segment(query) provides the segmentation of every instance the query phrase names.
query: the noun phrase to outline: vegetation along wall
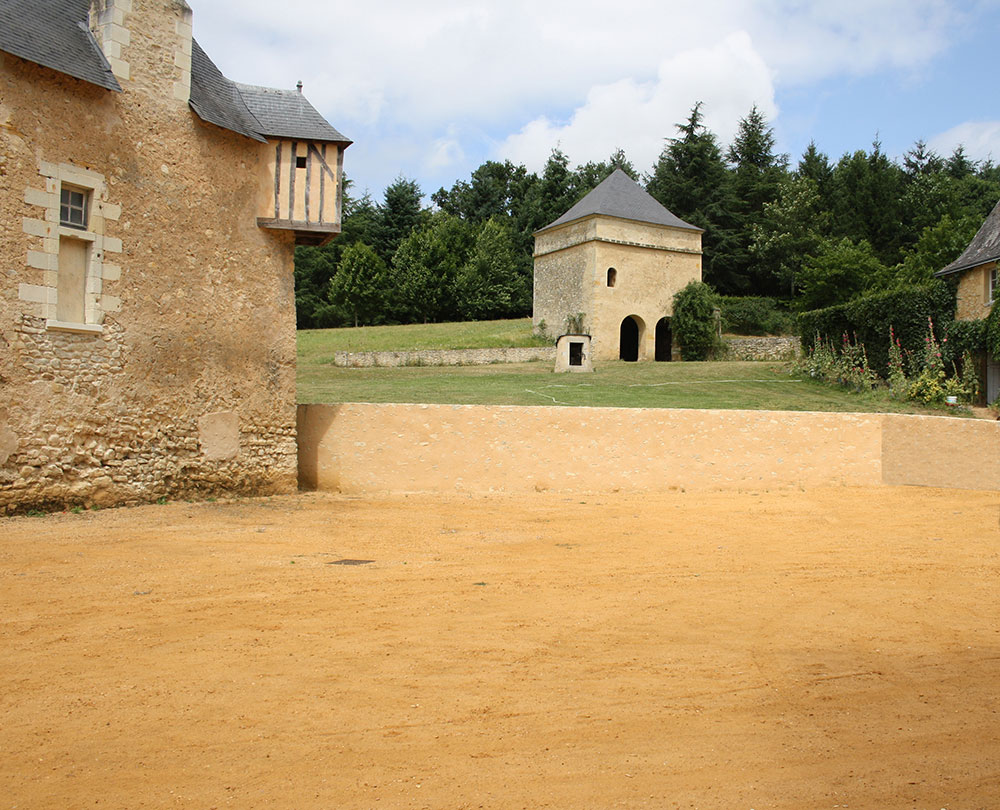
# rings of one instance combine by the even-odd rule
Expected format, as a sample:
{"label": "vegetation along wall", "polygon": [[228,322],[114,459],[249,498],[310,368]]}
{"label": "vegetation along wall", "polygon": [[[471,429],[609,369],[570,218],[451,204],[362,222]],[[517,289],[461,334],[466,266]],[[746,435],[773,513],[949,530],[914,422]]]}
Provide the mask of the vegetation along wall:
{"label": "vegetation along wall", "polygon": [[548,490],[571,493],[624,491],[651,492],[675,489],[781,488],[785,487],[910,485],[1000,490],[1000,422],[912,415],[689,410],[383,404],[300,405],[298,412],[300,486],[349,493],[398,492],[524,492]]}

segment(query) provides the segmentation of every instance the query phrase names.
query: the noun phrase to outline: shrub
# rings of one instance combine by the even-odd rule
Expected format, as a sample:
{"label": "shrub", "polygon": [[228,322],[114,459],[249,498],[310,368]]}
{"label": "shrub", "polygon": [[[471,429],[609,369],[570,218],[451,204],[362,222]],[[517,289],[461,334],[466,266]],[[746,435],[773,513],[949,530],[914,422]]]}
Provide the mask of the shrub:
{"label": "shrub", "polygon": [[693,281],[673,296],[673,307],[672,330],[681,348],[683,360],[705,360],[720,346],[715,312],[718,306],[718,297],[709,285],[698,281]]}
{"label": "shrub", "polygon": [[724,331],[742,335],[777,335],[794,333],[795,320],[778,299],[763,297],[746,297],[724,296],[719,298]]}

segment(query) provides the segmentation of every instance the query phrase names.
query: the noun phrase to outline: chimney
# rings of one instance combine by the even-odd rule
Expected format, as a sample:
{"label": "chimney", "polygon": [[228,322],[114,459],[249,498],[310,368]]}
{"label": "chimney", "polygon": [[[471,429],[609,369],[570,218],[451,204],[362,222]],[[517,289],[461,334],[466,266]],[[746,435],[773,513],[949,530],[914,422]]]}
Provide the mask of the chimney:
{"label": "chimney", "polygon": [[130,43],[130,33],[126,17],[132,11],[132,0],[90,0],[89,24],[91,30],[102,49],[116,78],[122,81],[130,80],[130,66],[122,49],[127,49]]}
{"label": "chimney", "polygon": [[174,51],[174,64],[177,72],[173,90],[174,98],[186,104],[190,97],[192,44],[193,33],[192,10],[184,0],[172,0],[177,11],[176,30],[177,38]]}

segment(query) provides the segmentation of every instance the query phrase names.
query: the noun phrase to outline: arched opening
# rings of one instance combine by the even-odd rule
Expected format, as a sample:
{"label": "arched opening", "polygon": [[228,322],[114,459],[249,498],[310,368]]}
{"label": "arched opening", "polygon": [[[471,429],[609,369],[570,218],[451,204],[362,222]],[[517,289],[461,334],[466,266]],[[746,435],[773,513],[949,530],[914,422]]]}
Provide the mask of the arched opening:
{"label": "arched opening", "polygon": [[633,362],[638,360],[641,330],[639,319],[635,316],[628,316],[622,322],[620,328],[620,347],[619,356],[621,360]]}
{"label": "arched opening", "polygon": [[607,270],[607,287],[613,287],[616,285],[617,277],[617,270],[612,267]]}
{"label": "arched opening", "polygon": [[670,318],[664,317],[657,322],[655,329],[655,361],[670,361],[672,358],[672,336]]}

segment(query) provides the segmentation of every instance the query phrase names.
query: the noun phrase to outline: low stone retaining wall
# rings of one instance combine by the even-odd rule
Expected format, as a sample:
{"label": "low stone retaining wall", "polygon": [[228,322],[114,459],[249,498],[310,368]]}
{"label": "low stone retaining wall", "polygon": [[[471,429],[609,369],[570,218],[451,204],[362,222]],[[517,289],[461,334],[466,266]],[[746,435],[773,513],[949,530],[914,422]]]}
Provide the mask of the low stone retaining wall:
{"label": "low stone retaining wall", "polygon": [[335,352],[333,365],[343,367],[381,367],[482,365],[539,361],[555,363],[555,346],[546,347],[504,348],[453,350],[375,351],[369,352]]}
{"label": "low stone retaining wall", "polygon": [[724,359],[752,361],[776,361],[793,359],[801,352],[801,340],[797,337],[751,337],[725,338],[726,352]]}
{"label": "low stone retaining wall", "polygon": [[298,418],[300,487],[359,494],[393,492],[521,492],[549,490],[570,493],[623,491],[650,492],[678,489],[768,489],[784,487],[914,485],[1000,491],[1000,422],[932,416],[746,411],[380,404],[299,405]]}

